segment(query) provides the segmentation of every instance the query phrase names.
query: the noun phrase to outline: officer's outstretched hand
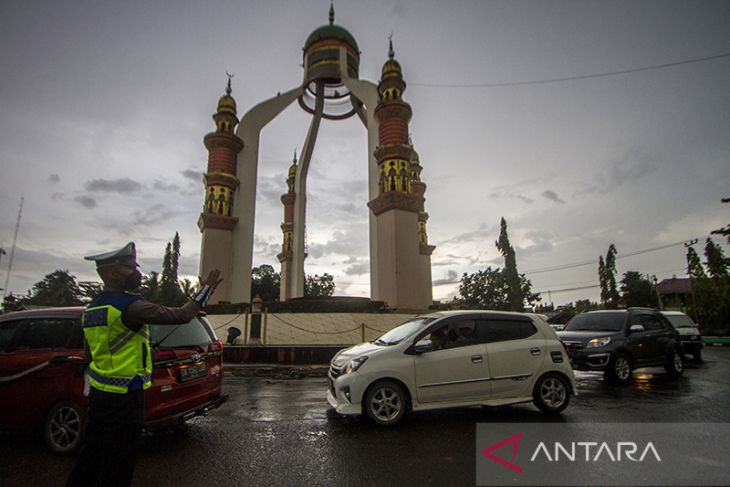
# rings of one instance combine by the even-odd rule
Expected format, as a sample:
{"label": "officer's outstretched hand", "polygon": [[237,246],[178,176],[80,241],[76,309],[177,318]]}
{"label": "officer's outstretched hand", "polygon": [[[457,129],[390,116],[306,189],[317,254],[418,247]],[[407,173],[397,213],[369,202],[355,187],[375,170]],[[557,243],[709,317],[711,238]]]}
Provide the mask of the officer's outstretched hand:
{"label": "officer's outstretched hand", "polygon": [[209,274],[205,280],[201,281],[201,286],[207,285],[211,287],[212,290],[215,290],[220,283],[224,279],[220,278],[220,273],[221,273],[219,269],[213,269]]}

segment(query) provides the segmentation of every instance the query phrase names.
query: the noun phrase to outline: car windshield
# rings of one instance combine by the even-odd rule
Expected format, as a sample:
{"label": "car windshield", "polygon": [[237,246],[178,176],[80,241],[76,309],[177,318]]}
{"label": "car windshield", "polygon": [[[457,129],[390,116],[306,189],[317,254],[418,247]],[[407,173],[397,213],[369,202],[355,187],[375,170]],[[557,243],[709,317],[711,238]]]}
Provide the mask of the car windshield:
{"label": "car windshield", "polygon": [[435,320],[435,318],[419,317],[402,324],[386,333],[373,342],[376,344],[383,345],[394,345],[399,343],[408,337],[421,330],[429,323]]}
{"label": "car windshield", "polygon": [[681,315],[664,315],[670,322],[675,328],[692,328],[696,327],[696,326],[689,316],[683,314]]}
{"label": "car windshield", "polygon": [[624,312],[602,312],[598,313],[588,313],[580,314],[572,318],[563,331],[619,331],[623,329],[626,316]]}
{"label": "car windshield", "polygon": [[197,347],[202,345],[206,345],[214,341],[214,336],[207,326],[199,318],[195,318],[189,322],[181,325],[150,325],[150,343],[154,345],[156,344],[163,348],[192,347]]}

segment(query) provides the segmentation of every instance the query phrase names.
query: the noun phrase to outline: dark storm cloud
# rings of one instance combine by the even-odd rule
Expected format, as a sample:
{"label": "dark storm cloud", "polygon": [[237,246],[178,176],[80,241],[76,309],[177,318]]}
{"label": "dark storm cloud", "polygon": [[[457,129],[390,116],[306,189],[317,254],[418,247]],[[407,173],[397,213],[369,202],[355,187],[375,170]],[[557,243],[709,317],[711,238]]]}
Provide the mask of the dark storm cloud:
{"label": "dark storm cloud", "polygon": [[65,199],[65,195],[63,193],[59,192],[55,192],[50,195],[50,196],[52,200],[56,201],[63,200]]}
{"label": "dark storm cloud", "polygon": [[606,195],[627,184],[635,183],[658,170],[658,163],[653,157],[647,156],[638,156],[633,153],[636,151],[629,151],[622,156],[610,162],[606,170],[597,174],[595,178],[596,183],[589,183],[581,190],[576,192],[575,195],[594,194]]}
{"label": "dark storm cloud", "polygon": [[543,197],[554,202],[563,204],[566,202],[560,198],[554,191],[550,190],[545,190],[542,194]]}
{"label": "dark storm cloud", "polygon": [[525,234],[525,237],[532,242],[528,245],[523,247],[518,245],[517,252],[518,256],[526,257],[527,256],[539,252],[546,252],[553,249],[553,245],[554,235],[548,231],[531,231]]}
{"label": "dark storm cloud", "polygon": [[369,264],[369,260],[365,257],[350,257],[344,261],[343,264],[351,264],[343,271],[347,275],[361,275],[366,274],[370,271]]}
{"label": "dark storm cloud", "polygon": [[509,192],[493,192],[488,195],[489,198],[494,199],[507,198],[518,199],[528,204],[531,204],[535,201],[530,198],[521,194]]}
{"label": "dark storm cloud", "polygon": [[445,278],[438,279],[433,281],[433,285],[436,286],[442,285],[453,284],[460,282],[459,274],[453,270],[448,270]]}
{"label": "dark storm cloud", "polygon": [[446,240],[438,242],[434,245],[439,246],[454,243],[477,242],[490,239],[495,230],[491,227],[485,224],[481,224],[477,230],[466,232],[455,236]]}
{"label": "dark storm cloud", "polygon": [[97,202],[95,198],[86,195],[82,195],[82,196],[75,197],[74,200],[75,201],[80,204],[85,208],[87,209],[91,209],[96,208],[97,204]]}
{"label": "dark storm cloud", "polygon": [[192,169],[188,169],[186,170],[180,171],[180,174],[191,181],[196,183],[200,183],[201,182],[203,177],[203,173],[201,171]]}
{"label": "dark storm cloud", "polygon": [[129,178],[120,178],[115,180],[97,179],[87,181],[84,186],[87,191],[98,192],[110,192],[122,194],[131,194],[139,191],[143,188],[142,184]]}
{"label": "dark storm cloud", "polygon": [[60,182],[60,178],[59,175],[54,173],[55,174],[51,174],[48,178],[48,182],[51,183],[58,183]]}
{"label": "dark storm cloud", "polygon": [[308,253],[313,259],[317,259],[332,254],[348,255],[356,257],[363,256],[367,254],[368,243],[367,239],[363,240],[359,232],[348,230],[341,231],[339,230],[332,233],[332,238],[325,243],[320,243],[314,242],[309,244],[308,249]]}
{"label": "dark storm cloud", "polygon": [[133,219],[132,224],[136,226],[151,226],[167,220],[180,213],[165,207],[163,204],[158,203],[149,208],[142,210],[135,210],[133,213]]}
{"label": "dark storm cloud", "polygon": [[180,189],[178,185],[172,184],[167,184],[163,181],[158,179],[157,181],[156,179],[153,185],[153,189],[160,191],[177,191]]}
{"label": "dark storm cloud", "polygon": [[281,252],[282,246],[281,240],[280,240],[273,236],[268,236],[264,238],[254,234],[254,253],[259,256],[262,256],[273,261],[273,264],[277,262],[276,256]]}

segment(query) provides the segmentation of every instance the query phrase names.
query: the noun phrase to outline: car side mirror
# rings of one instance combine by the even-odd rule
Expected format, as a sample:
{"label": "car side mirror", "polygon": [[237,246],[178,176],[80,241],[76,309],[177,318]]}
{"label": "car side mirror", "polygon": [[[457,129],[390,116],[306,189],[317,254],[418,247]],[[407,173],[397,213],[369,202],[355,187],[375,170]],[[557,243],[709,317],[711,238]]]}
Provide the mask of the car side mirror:
{"label": "car side mirror", "polygon": [[424,340],[419,340],[415,345],[415,352],[417,353],[421,353],[428,352],[433,350],[433,342],[429,339],[422,339]]}
{"label": "car side mirror", "polygon": [[644,327],[640,325],[632,325],[629,329],[629,333],[643,332],[644,331]]}

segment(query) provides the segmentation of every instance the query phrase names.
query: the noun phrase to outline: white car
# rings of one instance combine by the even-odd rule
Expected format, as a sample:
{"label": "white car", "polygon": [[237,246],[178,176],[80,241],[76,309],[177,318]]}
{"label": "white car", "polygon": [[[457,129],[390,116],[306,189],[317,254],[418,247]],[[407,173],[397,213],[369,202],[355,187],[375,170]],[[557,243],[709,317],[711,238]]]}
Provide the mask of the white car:
{"label": "white car", "polygon": [[701,351],[703,347],[702,337],[698,327],[689,316],[682,312],[674,311],[662,311],[662,313],[670,322],[679,334],[683,349],[686,354],[692,354],[695,361],[700,362],[702,361]]}
{"label": "white car", "polygon": [[550,326],[540,317],[534,314],[487,311],[452,311],[434,313],[415,318],[391,330],[373,342],[360,344],[341,351],[332,359],[328,375],[330,380],[327,398],[330,405],[342,415],[366,415],[379,425],[392,425],[401,420],[406,412],[478,405],[493,406],[531,402],[546,413],[559,413],[568,406],[570,394],[577,394],[575,379],[566,351]]}

